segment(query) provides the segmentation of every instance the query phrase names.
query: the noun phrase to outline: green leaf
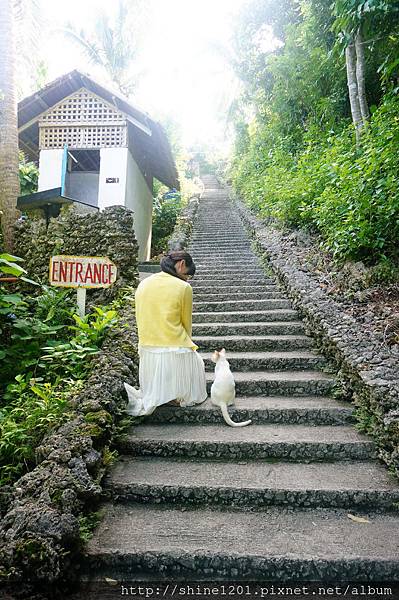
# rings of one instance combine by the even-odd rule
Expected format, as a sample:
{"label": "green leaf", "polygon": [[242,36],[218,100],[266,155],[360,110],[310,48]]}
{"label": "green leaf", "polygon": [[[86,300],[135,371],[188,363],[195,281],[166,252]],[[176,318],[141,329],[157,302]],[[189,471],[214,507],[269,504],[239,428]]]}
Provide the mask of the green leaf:
{"label": "green leaf", "polygon": [[24,302],[22,296],[21,296],[17,294],[11,294],[7,295],[1,295],[0,297],[0,301],[5,302],[16,305],[22,303],[20,302]]}
{"label": "green leaf", "polygon": [[40,286],[41,284],[23,276],[21,276],[20,279],[25,282],[36,286]]}
{"label": "green leaf", "polygon": [[5,274],[9,274],[18,277],[22,275],[22,273],[26,273],[26,271],[17,265],[12,266],[10,262],[10,266],[4,266],[0,263],[0,272],[2,272]]}
{"label": "green leaf", "polygon": [[21,258],[7,253],[3,253],[1,254],[0,255],[0,260],[2,260],[14,262],[24,262],[24,259]]}

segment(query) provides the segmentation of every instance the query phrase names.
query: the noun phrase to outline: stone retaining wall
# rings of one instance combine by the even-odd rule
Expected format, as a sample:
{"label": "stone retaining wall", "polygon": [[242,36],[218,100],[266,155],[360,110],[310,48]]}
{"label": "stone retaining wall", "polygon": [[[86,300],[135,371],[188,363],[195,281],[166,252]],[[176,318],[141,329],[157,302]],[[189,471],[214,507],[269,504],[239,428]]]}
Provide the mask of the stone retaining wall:
{"label": "stone retaining wall", "polygon": [[301,269],[301,263],[297,256],[295,243],[286,239],[275,227],[262,223],[230,190],[230,195],[260,254],[283,286],[294,307],[299,311],[318,346],[335,364],[339,370],[338,376],[341,383],[343,396],[353,401],[357,408],[356,412],[361,430],[373,436],[377,444],[380,458],[399,476],[399,360],[371,331],[362,329],[354,319],[343,311],[338,302],[328,297],[324,290],[316,286],[313,278]]}
{"label": "stone retaining wall", "polygon": [[63,210],[60,216],[49,221],[48,229],[44,219],[30,218],[18,224],[15,236],[15,253],[25,259],[24,267],[27,271],[29,277],[47,285],[49,279],[49,260],[51,256],[59,254],[72,255],[107,256],[118,266],[118,280],[112,287],[99,293],[88,289],[89,298],[94,297],[98,303],[106,303],[115,296],[119,288],[127,284],[137,284],[137,263],[138,245],[134,235],[133,224],[133,212],[121,206],[112,206],[100,212],[82,214],[72,209]]}

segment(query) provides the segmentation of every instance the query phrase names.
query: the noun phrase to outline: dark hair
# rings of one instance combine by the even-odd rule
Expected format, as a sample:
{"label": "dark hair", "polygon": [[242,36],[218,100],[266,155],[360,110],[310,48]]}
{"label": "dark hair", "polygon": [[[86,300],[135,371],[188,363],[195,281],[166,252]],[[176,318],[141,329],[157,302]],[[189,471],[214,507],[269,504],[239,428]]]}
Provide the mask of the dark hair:
{"label": "dark hair", "polygon": [[175,266],[176,262],[178,262],[184,259],[186,264],[187,269],[187,275],[193,276],[195,274],[196,268],[194,263],[190,254],[183,250],[177,250],[175,251],[171,251],[165,256],[161,260],[160,265],[162,271],[181,279],[176,271]]}

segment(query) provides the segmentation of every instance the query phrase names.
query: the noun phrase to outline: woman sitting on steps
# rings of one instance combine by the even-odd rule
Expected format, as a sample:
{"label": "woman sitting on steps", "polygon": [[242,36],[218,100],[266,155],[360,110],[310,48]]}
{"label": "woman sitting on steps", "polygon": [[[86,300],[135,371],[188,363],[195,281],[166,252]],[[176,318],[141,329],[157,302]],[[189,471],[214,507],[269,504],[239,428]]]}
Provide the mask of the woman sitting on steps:
{"label": "woman sitting on steps", "polygon": [[126,411],[132,416],[142,416],[151,414],[157,406],[164,404],[188,406],[206,401],[207,395],[204,362],[197,352],[197,347],[191,339],[192,331],[192,289],[187,280],[195,274],[195,265],[190,255],[184,251],[172,251],[161,260],[161,271],[143,280],[137,288],[135,296],[135,305],[139,342],[139,373],[140,391],[125,383],[129,401]]}

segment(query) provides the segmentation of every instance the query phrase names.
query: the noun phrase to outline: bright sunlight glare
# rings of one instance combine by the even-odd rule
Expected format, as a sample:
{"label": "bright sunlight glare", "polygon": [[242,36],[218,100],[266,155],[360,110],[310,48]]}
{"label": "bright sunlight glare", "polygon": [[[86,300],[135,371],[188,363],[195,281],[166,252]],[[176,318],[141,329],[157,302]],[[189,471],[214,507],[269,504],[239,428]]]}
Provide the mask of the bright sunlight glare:
{"label": "bright sunlight glare", "polygon": [[[140,41],[140,53],[137,60],[137,72],[141,73],[138,86],[130,100],[158,120],[170,119],[178,124],[185,145],[205,144],[222,146],[226,144],[226,115],[230,104],[237,91],[238,83],[231,66],[231,40],[234,16],[246,0],[149,0],[145,0],[146,14],[140,23],[143,35]],[[103,73],[89,64],[72,42],[55,30],[71,23],[79,29],[91,29],[100,10],[104,11],[112,17],[118,5],[117,0],[70,0],[66,3],[59,0],[42,0],[44,18],[54,32],[44,43],[43,57],[48,66],[48,79],[51,80],[75,68],[88,73],[106,85]]]}

